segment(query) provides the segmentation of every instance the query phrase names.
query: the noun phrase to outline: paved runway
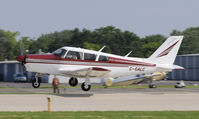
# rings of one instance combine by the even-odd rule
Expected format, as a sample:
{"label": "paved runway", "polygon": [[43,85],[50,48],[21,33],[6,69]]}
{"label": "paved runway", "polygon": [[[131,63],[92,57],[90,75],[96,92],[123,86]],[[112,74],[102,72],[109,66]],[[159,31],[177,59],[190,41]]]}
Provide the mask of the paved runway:
{"label": "paved runway", "polygon": [[[76,88],[65,89],[65,94],[60,95],[42,94],[0,94],[0,111],[47,111],[47,97],[50,97],[52,101],[51,106],[52,111],[117,111],[136,111],[140,110],[148,111],[173,110],[199,110],[199,88],[188,88],[180,89],[168,88],[146,89],[137,89],[115,88],[117,89],[111,88],[105,89],[101,88],[97,89],[93,89],[89,92],[84,92],[80,90],[82,89]],[[10,92],[35,92],[48,93],[52,91],[51,89],[44,89],[22,88],[11,89],[0,89],[0,93],[5,92],[9,93]]]}
{"label": "paved runway", "polygon": [[192,93],[176,94],[172,93],[168,94],[152,94],[132,93],[119,93],[115,94],[69,94],[56,96],[56,95],[31,94],[1,94],[0,97],[0,111],[46,111],[47,109],[47,97],[50,97],[52,101],[51,103],[51,107],[52,111],[126,111],[126,110],[130,111],[134,111],[141,110],[147,111],[174,110],[199,110],[199,94],[197,93]]}

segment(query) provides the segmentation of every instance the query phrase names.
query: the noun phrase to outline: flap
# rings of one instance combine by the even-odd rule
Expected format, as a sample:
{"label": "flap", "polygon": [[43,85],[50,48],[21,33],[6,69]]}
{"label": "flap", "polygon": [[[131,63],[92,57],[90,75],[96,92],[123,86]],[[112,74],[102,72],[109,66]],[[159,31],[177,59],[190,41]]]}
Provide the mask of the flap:
{"label": "flap", "polygon": [[103,68],[95,67],[88,67],[90,68],[85,68],[77,70],[69,71],[68,70],[60,69],[60,71],[61,73],[69,76],[80,77],[87,77],[85,76],[92,77],[102,77],[106,75],[111,71]]}

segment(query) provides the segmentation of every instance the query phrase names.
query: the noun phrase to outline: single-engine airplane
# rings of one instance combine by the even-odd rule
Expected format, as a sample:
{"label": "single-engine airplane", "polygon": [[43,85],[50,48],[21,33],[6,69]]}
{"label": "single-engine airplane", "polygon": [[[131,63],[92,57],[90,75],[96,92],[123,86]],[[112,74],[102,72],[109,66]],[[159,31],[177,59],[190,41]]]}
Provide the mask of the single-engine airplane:
{"label": "single-engine airplane", "polygon": [[169,72],[175,69],[184,69],[181,67],[173,64],[180,46],[183,38],[183,36],[171,36],[148,58],[142,58],[128,57],[129,53],[125,56],[120,56],[106,53],[102,52],[103,48],[98,51],[89,50],[81,48],[69,47],[63,47],[49,54],[30,54],[17,56],[16,59],[24,65],[28,71],[32,72],[36,72],[36,80],[32,83],[35,88],[39,87],[40,85],[38,78],[41,74],[47,74],[64,76],[71,77],[69,80],[69,84],[72,86],[76,86],[78,83],[78,78],[85,78],[85,82],[81,84],[82,91],[89,91],[91,88],[91,83],[90,78],[115,78],[125,76],[140,74],[148,74],[156,72]]}

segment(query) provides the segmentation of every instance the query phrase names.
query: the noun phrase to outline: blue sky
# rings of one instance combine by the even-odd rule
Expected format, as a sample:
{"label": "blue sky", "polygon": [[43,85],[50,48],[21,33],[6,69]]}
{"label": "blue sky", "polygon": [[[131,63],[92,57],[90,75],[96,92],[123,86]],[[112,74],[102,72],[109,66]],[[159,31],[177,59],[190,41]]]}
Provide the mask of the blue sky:
{"label": "blue sky", "polygon": [[123,30],[128,30],[137,34],[138,36],[143,37],[147,35],[158,34],[162,34],[166,36],[169,36],[173,29],[183,30],[189,27],[195,27],[199,26],[199,6],[198,8],[199,2],[198,0],[0,0],[0,29],[15,31],[18,31],[22,34],[19,36],[28,36],[32,38],[38,38],[41,34],[50,33],[56,31],[60,31],[65,29],[84,28],[91,30],[93,30],[96,28],[112,25]]}

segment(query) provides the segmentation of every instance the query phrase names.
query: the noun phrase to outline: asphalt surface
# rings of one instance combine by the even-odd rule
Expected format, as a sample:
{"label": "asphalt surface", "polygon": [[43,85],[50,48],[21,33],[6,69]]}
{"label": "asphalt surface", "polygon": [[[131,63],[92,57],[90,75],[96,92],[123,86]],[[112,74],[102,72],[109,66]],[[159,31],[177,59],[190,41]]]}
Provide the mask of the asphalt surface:
{"label": "asphalt surface", "polygon": [[[35,89],[31,87],[31,84],[27,83],[0,83],[0,111],[47,111],[47,97],[51,97],[51,110],[54,111],[150,111],[173,110],[199,110],[199,88],[184,88],[180,89],[170,88],[157,88],[153,89],[139,88],[133,89],[135,88],[94,88],[87,92],[82,91],[80,88],[73,88],[61,89],[61,94],[58,95],[54,94],[8,94],[10,93],[51,93],[53,89],[45,88]],[[49,84],[42,84],[42,86],[52,86]],[[172,82],[166,82],[172,85]],[[194,82],[190,84],[198,83],[199,82]],[[7,94],[1,94],[6,92]]]}
{"label": "asphalt surface", "polygon": [[[83,91],[82,91],[80,87],[76,87],[78,88],[62,88],[60,89],[60,93],[75,94],[105,94],[124,93],[163,93],[199,93],[199,88],[152,88],[152,89],[139,87],[137,88],[91,88],[91,90],[87,92]],[[36,89],[32,87],[31,83],[10,83],[0,82],[0,93],[52,93],[52,88],[38,88]],[[174,86],[176,82],[177,81],[161,81],[156,84],[158,85],[170,85]],[[185,82],[186,85],[195,85],[193,84],[199,85],[199,82]],[[41,87],[52,87],[52,85],[47,83],[43,83],[42,82]],[[60,84],[63,86],[68,86],[68,84]],[[95,83],[94,85],[96,85]],[[144,85],[146,85],[145,83]]]}

